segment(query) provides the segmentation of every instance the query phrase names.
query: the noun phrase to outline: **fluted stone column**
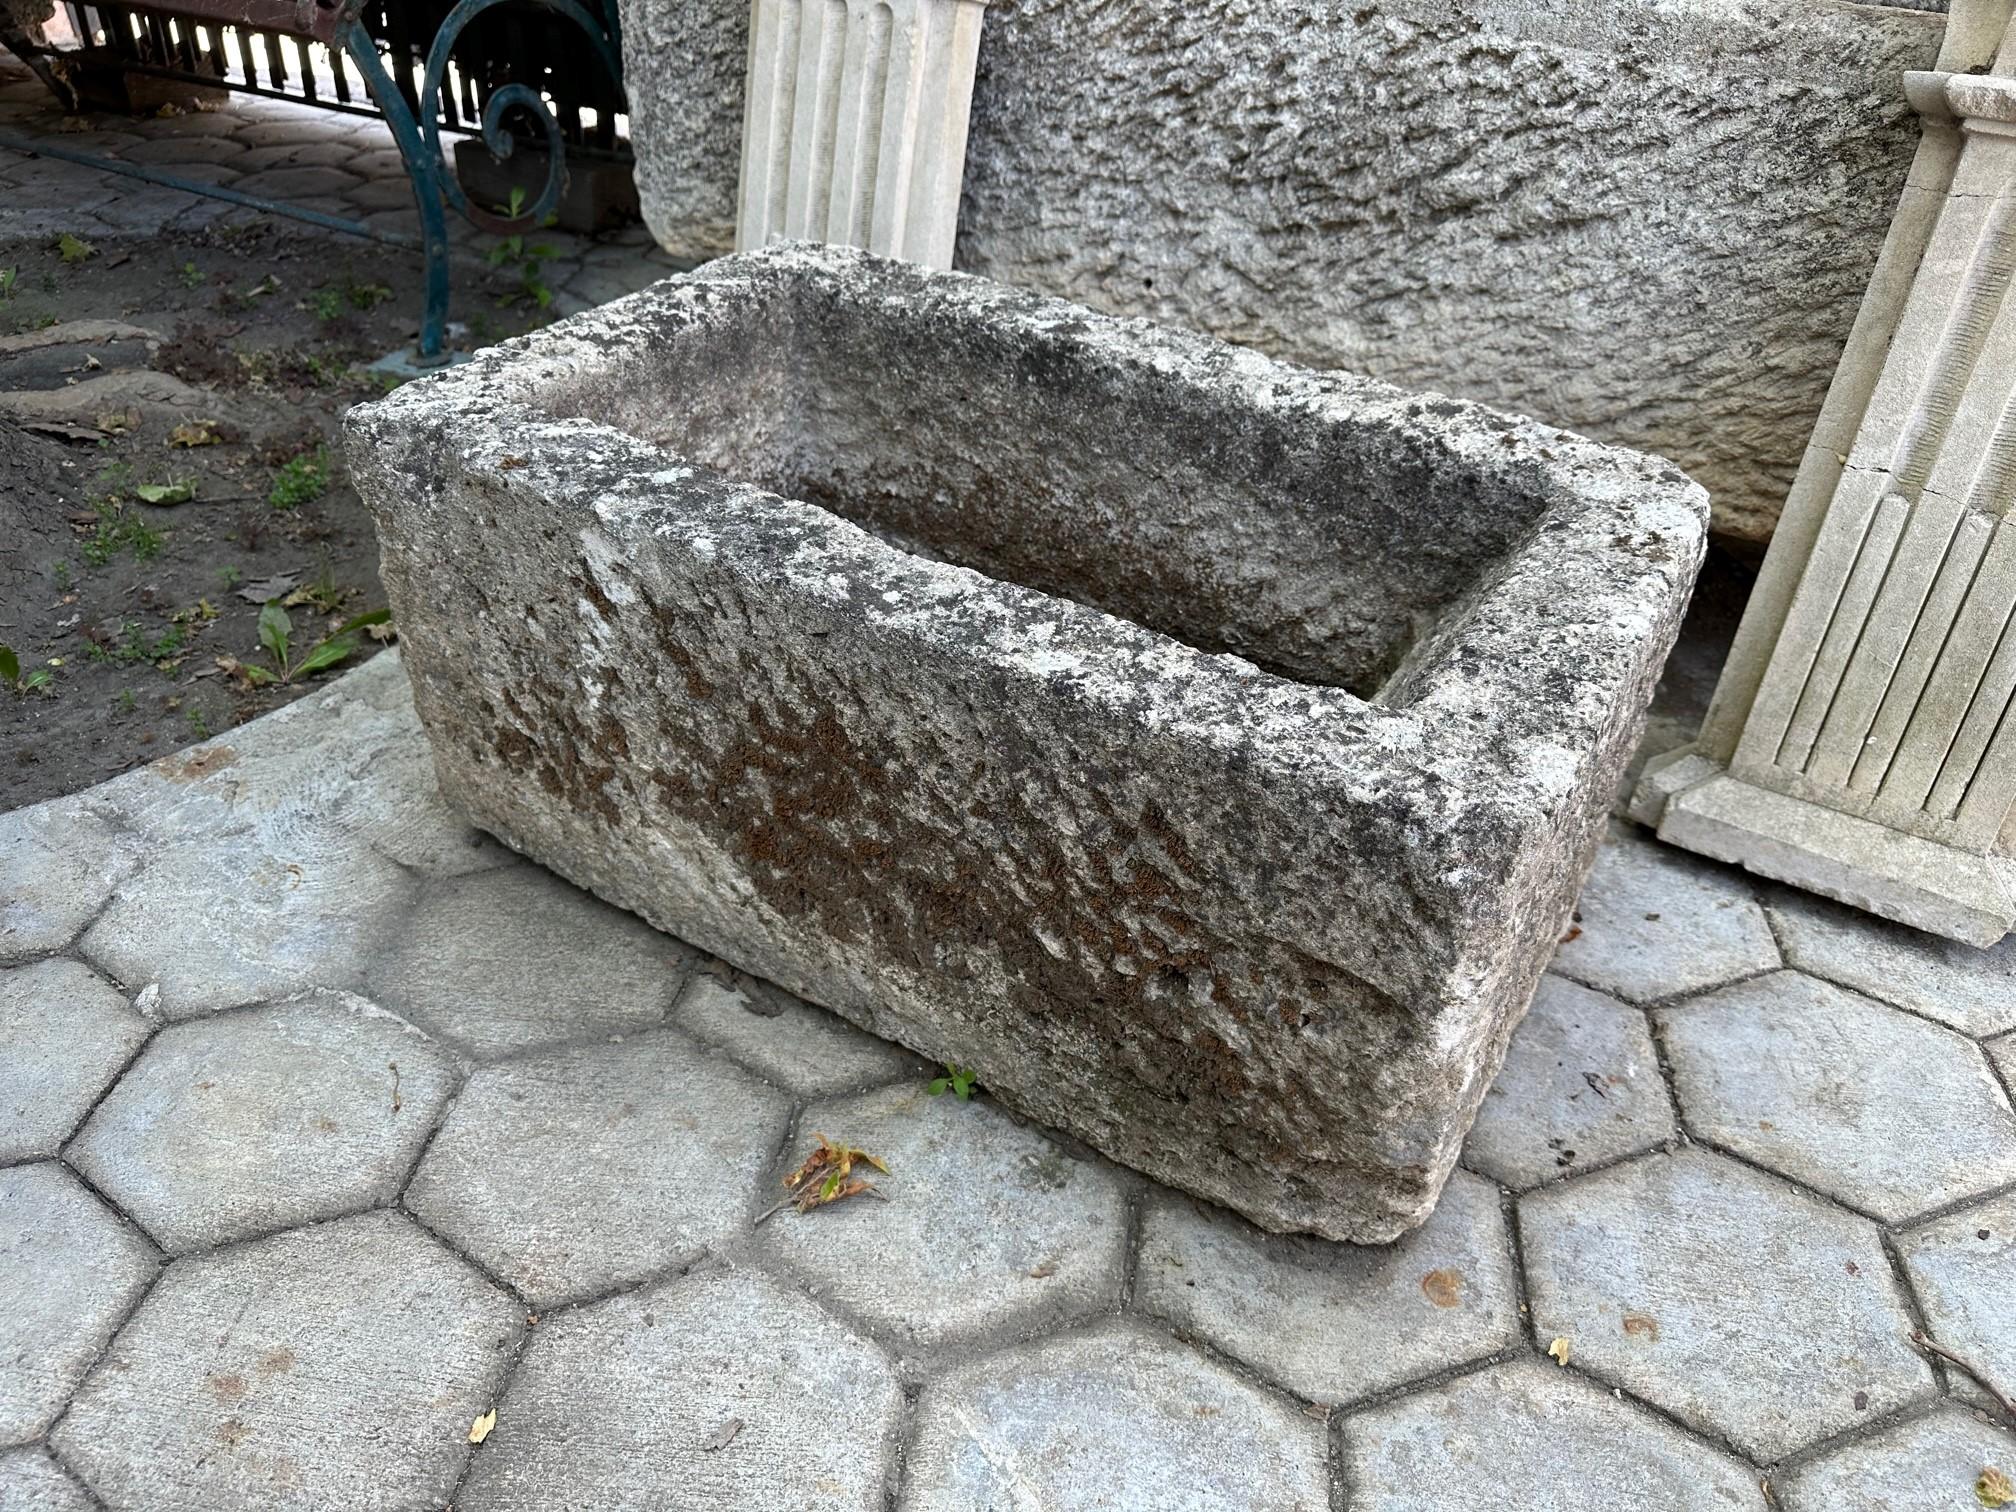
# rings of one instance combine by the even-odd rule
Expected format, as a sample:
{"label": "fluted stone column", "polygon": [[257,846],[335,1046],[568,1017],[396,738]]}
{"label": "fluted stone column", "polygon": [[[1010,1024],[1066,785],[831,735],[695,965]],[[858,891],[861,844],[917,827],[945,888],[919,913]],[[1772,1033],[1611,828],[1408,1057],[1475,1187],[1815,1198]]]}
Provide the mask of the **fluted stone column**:
{"label": "fluted stone column", "polygon": [[1928,930],[1985,946],[2016,927],[2016,428],[2016,30],[2009,0],[1957,0],[1936,69],[1907,75],[1907,92],[1926,124],[1896,218],[1697,744],[1653,764],[1634,798],[1633,813],[1669,841]]}

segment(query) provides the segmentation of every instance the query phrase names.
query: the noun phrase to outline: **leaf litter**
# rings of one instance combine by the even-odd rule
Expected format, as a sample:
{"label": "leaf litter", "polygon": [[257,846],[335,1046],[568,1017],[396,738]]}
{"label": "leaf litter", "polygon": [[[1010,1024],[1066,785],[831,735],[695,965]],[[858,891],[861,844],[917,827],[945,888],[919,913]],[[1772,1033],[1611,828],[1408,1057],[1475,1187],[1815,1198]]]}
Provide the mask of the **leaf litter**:
{"label": "leaf litter", "polygon": [[880,1158],[860,1148],[832,1142],[825,1134],[815,1132],[816,1145],[798,1167],[783,1179],[789,1195],[757,1218],[758,1224],[788,1205],[800,1214],[857,1196],[871,1196],[887,1201],[887,1197],[871,1182],[853,1173],[857,1162],[887,1175],[890,1169]]}

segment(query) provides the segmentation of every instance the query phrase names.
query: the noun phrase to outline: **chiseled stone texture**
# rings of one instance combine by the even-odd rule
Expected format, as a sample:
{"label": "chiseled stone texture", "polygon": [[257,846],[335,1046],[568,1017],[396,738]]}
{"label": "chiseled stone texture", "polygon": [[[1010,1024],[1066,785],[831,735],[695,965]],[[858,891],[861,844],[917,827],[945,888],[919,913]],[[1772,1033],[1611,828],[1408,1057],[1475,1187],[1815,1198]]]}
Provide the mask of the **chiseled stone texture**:
{"label": "chiseled stone texture", "polygon": [[[1998,1383],[2016,1382],[2016,1193],[1962,1210],[1902,1236],[1898,1242],[1909,1279],[1923,1307],[1932,1337],[1963,1355]],[[2005,1468],[2016,1480],[2016,1462]]]}
{"label": "chiseled stone texture", "polygon": [[84,1386],[52,1438],[64,1458],[105,1502],[162,1512],[217,1512],[221,1508],[284,1506],[342,1512],[361,1507],[438,1507],[448,1502],[468,1452],[468,1427],[489,1406],[525,1323],[512,1301],[401,1215],[375,1212],[173,1262]]}
{"label": "chiseled stone texture", "polygon": [[2016,937],[1984,950],[1901,926],[1808,894],[1786,891],[1768,904],[1790,965],[1939,1021],[1970,1035],[1981,1036],[2016,1029]]}
{"label": "chiseled stone texture", "polygon": [[1708,1512],[1712,1509],[1765,1509],[1757,1478],[1748,1468],[1556,1365],[1529,1360],[1498,1365],[1346,1419],[1344,1434],[1348,1504],[1356,1512],[1442,1512],[1453,1505],[1474,1504],[1564,1512]]}
{"label": "chiseled stone texture", "polygon": [[1674,1134],[1673,1113],[1644,1014],[1570,981],[1550,975],[1543,978],[1530,1010],[1515,1032],[1505,1062],[1481,1108],[1464,1148],[1465,1164],[1513,1188],[1524,1188],[1652,1147]]}
{"label": "chiseled stone texture", "polygon": [[2007,1086],[2016,1090],[2016,1033],[1990,1042],[1986,1048],[1991,1060],[1999,1069]]}
{"label": "chiseled stone texture", "polygon": [[932,1098],[921,1081],[811,1106],[798,1121],[808,1149],[813,1130],[875,1154],[890,1167],[887,1177],[869,1175],[888,1196],[886,1203],[863,1197],[803,1215],[782,1211],[762,1225],[761,1243],[807,1281],[814,1294],[861,1320],[902,1353],[957,1351],[991,1334],[1054,1328],[1117,1301],[1125,1262],[1125,1178],[1101,1163],[1074,1156],[979,1098],[962,1104],[949,1093]]}
{"label": "chiseled stone texture", "polygon": [[97,1109],[66,1151],[73,1164],[172,1252],[208,1246],[388,1203],[396,1196],[457,1079],[453,1061],[438,1045],[382,1009],[349,993],[313,993],[289,1002],[176,1024],[162,1030]]}
{"label": "chiseled stone texture", "polygon": [[61,1166],[49,1161],[0,1170],[0,1336],[0,1445],[24,1444],[44,1433],[132,1304],[156,1273],[159,1260],[144,1238],[110,1212]]}
{"label": "chiseled stone texture", "polygon": [[767,1078],[804,1096],[824,1096],[902,1077],[928,1078],[932,1070],[899,1046],[864,1033],[836,1015],[762,987],[733,985],[706,971],[695,973],[682,993],[672,1022]]}
{"label": "chiseled stone texture", "polygon": [[1997,1468],[2016,1482],[2016,1435],[1960,1407],[1948,1405],[1825,1455],[1774,1481],[1784,1512],[1966,1512],[1983,1507],[1972,1491],[1984,1468]]}
{"label": "chiseled stone texture", "polygon": [[1230,1215],[1202,1212],[1193,1201],[1165,1193],[1151,1195],[1145,1212],[1135,1286],[1136,1304],[1252,1366],[1271,1380],[1319,1403],[1345,1403],[1510,1347],[1521,1340],[1516,1277],[1495,1186],[1459,1171],[1427,1224],[1391,1246],[1363,1249],[1300,1236],[1264,1236]]}
{"label": "chiseled stone texture", "polygon": [[1762,908],[1753,900],[1751,884],[1742,874],[1619,829],[1601,849],[1576,908],[1576,931],[1559,946],[1554,968],[1578,982],[1636,1003],[1708,989],[1780,965],[1780,956]]}
{"label": "chiseled stone texture", "polygon": [[1163,1512],[1322,1512],[1329,1506],[1324,1426],[1297,1409],[1140,1323],[1112,1320],[1089,1330],[998,1354],[933,1381],[922,1392],[906,1466],[903,1512],[963,1512],[1004,1507],[1141,1507]]}
{"label": "chiseled stone texture", "polygon": [[469,1081],[408,1187],[406,1206],[542,1309],[601,1293],[695,1259],[756,1215],[761,1174],[771,1162],[789,1114],[786,1098],[746,1073],[673,1033],[659,1031],[614,1044],[571,1047],[480,1070]]}
{"label": "chiseled stone texture", "polygon": [[983,281],[799,243],[713,263],[349,412],[351,473],[375,513],[407,667],[449,799],[522,852],[743,968],[936,1059],[973,1066],[1004,1104],[1274,1228],[1384,1241],[1425,1219],[1592,854],[1702,550],[1703,495],[1670,466],[1475,407],[1281,365],[1190,334],[1110,320]]}
{"label": "chiseled stone texture", "polygon": [[385,932],[385,947],[366,978],[370,994],[420,1025],[487,1058],[569,1039],[634,1032],[658,1025],[674,1000],[691,956],[679,943],[538,869],[516,866],[431,885],[399,924]]}
{"label": "chiseled stone texture", "polygon": [[139,861],[140,847],[98,804],[95,791],[0,814],[0,961],[65,949],[101,908],[119,882]]}
{"label": "chiseled stone texture", "polygon": [[[1905,69],[1931,67],[1944,18],[1819,0],[1565,0],[1283,1],[1263,7],[1213,0],[1173,9],[1062,0],[994,0],[986,13],[971,120],[956,265],[1015,285],[1197,329],[1300,361],[1484,400],[1673,458],[1711,488],[1719,528],[1760,541],[1769,534],[1875,262],[1919,136],[1901,87]],[[732,240],[749,8],[735,0],[623,0],[628,87],[643,212],[664,245],[683,252],[723,252]]]}
{"label": "chiseled stone texture", "polygon": [[538,1326],[456,1505],[468,1512],[542,1512],[561,1507],[593,1508],[597,1512],[656,1512],[675,1507],[747,1512],[816,1507],[841,1512],[881,1512],[902,1409],[902,1391],[885,1356],[799,1295],[754,1271],[711,1270],[562,1314]]}
{"label": "chiseled stone texture", "polygon": [[52,960],[0,971],[0,1162],[54,1155],[108,1083],[144,1041],[150,1026],[105,979],[73,960]]}
{"label": "chiseled stone texture", "polygon": [[1872,1225],[1724,1157],[1696,1149],[1647,1156],[1522,1198],[1518,1215],[1536,1333],[1541,1340],[1566,1339],[1573,1364],[1634,1393],[1768,1463],[1933,1392],[1932,1373],[1907,1340],[1912,1324]]}
{"label": "chiseled stone texture", "polygon": [[1691,1129],[1712,1142],[1819,1189],[1886,1222],[1897,1222],[2016,1180],[2016,1115],[1976,1045],[1937,1025],[1789,970],[1749,981],[1658,1014],[1682,1110]]}
{"label": "chiseled stone texture", "polygon": [[24,1447],[0,1453],[0,1506],[11,1512],[93,1512],[93,1504],[84,1490],[39,1447]]}

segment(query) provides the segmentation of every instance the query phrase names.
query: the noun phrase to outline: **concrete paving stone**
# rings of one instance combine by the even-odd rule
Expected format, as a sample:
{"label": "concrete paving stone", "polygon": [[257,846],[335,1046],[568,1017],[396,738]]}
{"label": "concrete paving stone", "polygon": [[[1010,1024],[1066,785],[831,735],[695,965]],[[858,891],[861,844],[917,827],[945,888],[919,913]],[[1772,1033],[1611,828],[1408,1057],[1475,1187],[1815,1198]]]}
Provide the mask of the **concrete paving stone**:
{"label": "concrete paving stone", "polygon": [[[814,1131],[873,1153],[890,1167],[886,1177],[868,1173],[889,1200],[859,1197],[802,1215],[786,1209],[760,1229],[762,1244],[809,1282],[814,1293],[878,1332],[903,1355],[968,1348],[986,1336],[1057,1328],[1117,1300],[1125,1262],[1125,1183],[1115,1168],[1075,1156],[981,1098],[961,1104],[950,1092],[933,1099],[920,1082],[811,1105],[801,1117],[792,1163],[811,1149]],[[766,1194],[764,1206],[785,1194]]]}
{"label": "concrete paving stone", "polygon": [[1976,1045],[1937,1025],[1789,970],[1749,981],[1658,1014],[1684,1118],[1698,1135],[1888,1222],[1897,1222],[2016,1180],[2016,1115]]}
{"label": "concrete paving stone", "polygon": [[0,1447],[23,1444],[42,1436],[158,1268],[156,1253],[139,1232],[109,1211],[70,1173],[52,1161],[0,1169],[0,1317]]}
{"label": "concrete paving stone", "polygon": [[902,1408],[902,1392],[887,1358],[802,1296],[756,1273],[713,1269],[569,1312],[540,1324],[498,1409],[498,1417],[455,1504],[467,1512],[541,1512],[560,1507],[593,1507],[596,1512],[783,1512],[787,1509],[881,1512]]}
{"label": "concrete paving stone", "polygon": [[316,195],[342,195],[361,182],[355,176],[339,168],[324,165],[275,168],[249,174],[234,186],[241,192],[290,201],[298,201]]}
{"label": "concrete paving stone", "polygon": [[1083,1332],[1019,1347],[954,1371],[926,1386],[918,1402],[901,1512],[981,1512],[985,1509],[1141,1508],[1162,1512],[1321,1512],[1329,1506],[1326,1429],[1300,1410],[1139,1322],[1111,1318]]}
{"label": "concrete paving stone", "polygon": [[187,136],[172,135],[141,139],[117,153],[121,160],[157,167],[166,172],[176,172],[186,165],[239,161],[246,172],[260,165],[244,161],[249,149],[227,135]]}
{"label": "concrete paving stone", "polygon": [[228,129],[235,140],[250,148],[281,146],[307,146],[327,141],[334,132],[334,122],[328,114],[296,110],[264,116],[244,116],[232,122]]}
{"label": "concrete paving stone", "polygon": [[717,1047],[766,1078],[804,1096],[822,1096],[906,1077],[928,1081],[933,1069],[901,1047],[863,1032],[834,1014],[805,1003],[775,988],[730,983],[705,970],[692,975],[674,1008],[673,1021],[698,1038]]}
{"label": "concrete paving stone", "polygon": [[0,1453],[0,1506],[11,1512],[92,1512],[93,1504],[83,1488],[52,1460],[43,1448],[30,1446]]}
{"label": "concrete paving stone", "polygon": [[1566,1512],[1707,1512],[1711,1509],[1765,1509],[1758,1477],[1743,1464],[1685,1435],[1654,1415],[1552,1364],[1526,1360],[1499,1365],[1348,1418],[1343,1426],[1345,1475],[1353,1512],[1436,1512],[1460,1504]]}
{"label": "concrete paving stone", "polygon": [[541,869],[517,866],[429,885],[397,929],[385,932],[385,948],[367,976],[369,994],[419,1024],[487,1058],[571,1038],[636,1032],[662,1022],[681,985],[692,954],[682,944]]}
{"label": "concrete paving stone", "polygon": [[1873,1225],[1734,1161],[1694,1147],[1655,1154],[1525,1196],[1518,1208],[1536,1337],[1565,1340],[1573,1365],[1634,1393],[1761,1462],[1771,1462],[1929,1395],[1936,1389],[1930,1370],[1907,1340],[1912,1324]]}
{"label": "concrete paving stone", "polygon": [[471,1078],[411,1182],[405,1201],[413,1212],[543,1309],[629,1285],[674,1266],[688,1264],[747,1226],[756,1213],[761,1181],[786,1127],[788,1100],[727,1062],[669,1031],[629,1038],[618,1044],[581,1046],[482,1069]]}
{"label": "concrete paving stone", "polygon": [[142,1045],[151,1027],[110,984],[79,962],[57,959],[0,971],[0,1162],[54,1156],[105,1087]]}
{"label": "concrete paving stone", "polygon": [[1995,1468],[2016,1482],[2016,1435],[1959,1406],[1946,1405],[1868,1438],[1861,1439],[1773,1480],[1784,1512],[1977,1512],[1985,1504],[1973,1494],[1983,1469]]}
{"label": "concrete paving stone", "polygon": [[[2016,1192],[1964,1209],[1899,1237],[1899,1246],[1909,1280],[1919,1299],[1933,1338],[1964,1356],[1997,1383],[2011,1383],[2004,1389],[2016,1389]],[[2016,1478],[2016,1464],[2008,1470]]]}
{"label": "concrete paving stone", "polygon": [[243,156],[241,166],[248,172],[261,172],[272,168],[306,166],[338,166],[355,175],[358,171],[354,164],[359,151],[354,142],[341,135],[329,139],[251,147],[239,146]]}
{"label": "concrete paving stone", "polygon": [[65,949],[106,903],[117,884],[137,867],[143,853],[140,844],[86,795],[73,795],[0,814],[0,961]]}
{"label": "concrete paving stone", "polygon": [[401,1215],[381,1211],[173,1262],[82,1388],[51,1440],[67,1462],[107,1504],[159,1512],[217,1512],[241,1508],[329,1509],[442,1507],[449,1501],[467,1456],[470,1425],[492,1406],[525,1324],[515,1303]]}
{"label": "concrete paving stone", "polygon": [[[244,176],[245,171],[236,162],[224,161],[212,163],[188,163],[175,165],[172,170],[176,176],[197,183],[212,185],[231,185]],[[203,203],[202,197],[189,195],[185,199]]]}
{"label": "concrete paving stone", "polygon": [[603,304],[633,293],[665,276],[663,272],[640,262],[630,264],[602,267],[588,267],[566,281],[566,291],[592,305]]}
{"label": "concrete paving stone", "polygon": [[1768,911],[1778,928],[1789,965],[1934,1019],[1971,1036],[1985,1036],[2016,1028],[2016,935],[1986,951],[1901,926],[1811,895],[1787,891],[1769,902]]}
{"label": "concrete paving stone", "polygon": [[1990,1042],[1986,1048],[1991,1061],[1999,1070],[2008,1088],[2016,1092],[2016,1035],[2010,1035]]}
{"label": "concrete paving stone", "polygon": [[1139,1306],[1246,1363],[1268,1378],[1317,1403],[1345,1403],[1514,1346],[1522,1339],[1517,1282],[1497,1191],[1490,1183],[1460,1170],[1452,1178],[1429,1222],[1392,1246],[1360,1247],[1307,1238],[1269,1236],[1231,1215],[1158,1188],[1151,1193],[1143,1220],[1134,1296]]}
{"label": "concrete paving stone", "polygon": [[172,1025],[159,1033],[73,1140],[66,1153],[73,1164],[171,1252],[214,1245],[389,1203],[395,1198],[458,1078],[453,1060],[442,1048],[374,1004],[349,994],[319,992],[274,1005]]}
{"label": "concrete paving stone", "polygon": [[404,178],[374,177],[345,192],[344,199],[354,213],[402,208],[411,209],[415,204],[414,191],[410,181]]}
{"label": "concrete paving stone", "polygon": [[1577,909],[1577,922],[1555,956],[1555,969],[1575,981],[1636,1003],[1704,990],[1781,964],[1766,918],[1741,874],[1627,833],[1614,832],[1601,849]]}
{"label": "concrete paving stone", "polygon": [[1551,975],[1543,978],[1528,1013],[1515,1032],[1506,1060],[1484,1101],[1465,1147],[1464,1163],[1509,1186],[1521,1189],[1652,1147],[1672,1137],[1676,1125],[1645,1015],[1577,984]]}
{"label": "concrete paving stone", "polygon": [[228,106],[220,109],[184,111],[170,116],[115,117],[128,124],[135,133],[152,138],[185,139],[237,135],[243,127],[243,118]]}

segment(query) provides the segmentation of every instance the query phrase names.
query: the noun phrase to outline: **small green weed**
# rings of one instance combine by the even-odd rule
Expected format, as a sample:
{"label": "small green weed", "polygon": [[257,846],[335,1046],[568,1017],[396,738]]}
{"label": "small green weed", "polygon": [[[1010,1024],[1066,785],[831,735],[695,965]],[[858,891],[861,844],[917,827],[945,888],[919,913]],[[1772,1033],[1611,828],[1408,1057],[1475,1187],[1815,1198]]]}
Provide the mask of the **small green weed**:
{"label": "small green weed", "polygon": [[135,561],[147,561],[158,555],[165,540],[165,534],[128,513],[114,500],[95,504],[98,522],[92,535],[83,541],[80,552],[88,566],[103,567],[123,549],[129,552]]}
{"label": "small green weed", "polygon": [[130,665],[144,662],[158,665],[170,661],[187,645],[187,633],[182,625],[172,624],[157,635],[150,637],[135,620],[122,622],[120,640],[109,647],[93,643],[86,654],[91,661],[116,665]]}
{"label": "small green weed", "polygon": [[125,712],[134,712],[137,708],[137,699],[135,693],[130,688],[122,691],[116,702],[119,708]]}
{"label": "small green weed", "polygon": [[185,288],[194,289],[204,284],[207,280],[207,275],[194,261],[187,261],[181,266],[180,279]]}
{"label": "small green weed", "polygon": [[291,459],[276,471],[269,495],[269,504],[276,510],[292,510],[321,498],[327,491],[330,481],[329,453],[326,447],[317,447],[311,452],[304,452]]}
{"label": "small green weed", "polygon": [[379,610],[356,616],[314,644],[297,660],[293,660],[293,623],[279,600],[272,600],[261,609],[258,625],[261,645],[271,659],[272,667],[227,659],[219,665],[251,687],[290,682],[336,665],[353,655],[364,644],[360,632],[374,625],[390,622],[390,610]]}
{"label": "small green weed", "polygon": [[61,261],[66,264],[78,264],[86,261],[96,254],[92,244],[66,232],[57,237],[55,248]]}
{"label": "small green weed", "polygon": [[11,299],[18,279],[19,267],[8,267],[0,270],[0,301]]}
{"label": "small green weed", "polygon": [[0,682],[4,682],[16,696],[24,696],[38,691],[48,693],[52,690],[53,674],[46,668],[35,668],[23,674],[17,653],[9,646],[0,643]]}
{"label": "small green weed", "polygon": [[[515,278],[517,284],[498,301],[500,309],[522,304],[543,311],[553,303],[554,292],[543,279],[543,267],[556,253],[550,244],[529,241],[521,234],[504,237],[488,254],[488,265]],[[499,212],[515,219],[525,214],[525,191],[521,188],[514,188],[508,205],[498,207]]]}
{"label": "small green weed", "polygon": [[946,1074],[932,1079],[927,1086],[927,1093],[934,1097],[942,1095],[949,1090],[961,1103],[969,1100],[977,1081],[977,1072],[971,1068],[945,1063]]}
{"label": "small green weed", "polygon": [[206,718],[201,709],[192,706],[186,710],[185,717],[193,735],[199,741],[208,741],[212,733]]}
{"label": "small green weed", "polygon": [[234,589],[243,578],[242,569],[235,565],[227,565],[219,569],[219,573],[224,589],[229,590]]}

